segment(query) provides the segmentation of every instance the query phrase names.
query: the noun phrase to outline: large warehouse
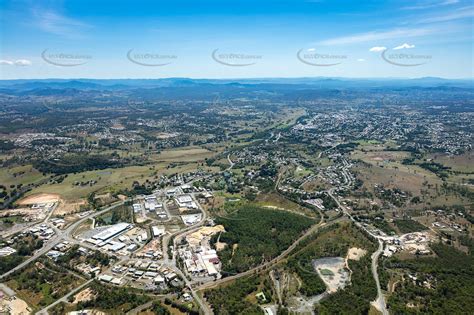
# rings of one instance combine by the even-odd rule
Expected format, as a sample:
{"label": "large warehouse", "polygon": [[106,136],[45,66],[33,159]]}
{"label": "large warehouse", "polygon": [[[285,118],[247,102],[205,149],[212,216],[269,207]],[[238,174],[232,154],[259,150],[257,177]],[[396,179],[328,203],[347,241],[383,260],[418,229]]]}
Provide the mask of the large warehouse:
{"label": "large warehouse", "polygon": [[93,239],[102,241],[106,241],[111,238],[114,237],[123,232],[131,227],[131,224],[127,223],[118,223],[100,232],[92,237]]}

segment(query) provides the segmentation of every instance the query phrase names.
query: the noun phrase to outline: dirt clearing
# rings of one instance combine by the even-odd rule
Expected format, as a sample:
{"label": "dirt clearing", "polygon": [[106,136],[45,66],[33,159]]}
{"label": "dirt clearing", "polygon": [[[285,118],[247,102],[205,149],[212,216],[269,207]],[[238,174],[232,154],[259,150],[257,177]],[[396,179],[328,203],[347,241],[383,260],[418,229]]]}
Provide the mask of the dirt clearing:
{"label": "dirt clearing", "polygon": [[25,197],[18,202],[19,205],[27,205],[45,203],[50,203],[57,202],[60,200],[60,196],[57,194],[39,193],[41,194],[37,194]]}
{"label": "dirt clearing", "polygon": [[55,210],[53,214],[56,215],[60,216],[72,214],[80,211],[81,210],[81,206],[85,206],[87,205],[87,201],[83,199],[73,202],[67,202],[61,199],[59,204],[57,208]]}
{"label": "dirt clearing", "polygon": [[348,252],[347,259],[355,260],[357,261],[364,256],[367,252],[366,250],[359,248],[354,247],[350,248]]}
{"label": "dirt clearing", "polygon": [[95,295],[92,289],[90,288],[86,288],[74,296],[74,299],[73,304],[76,304],[80,302],[86,302],[91,300]]}
{"label": "dirt clearing", "polygon": [[3,298],[0,302],[0,312],[2,315],[5,310],[5,314],[18,315],[25,315],[32,314],[30,309],[27,303],[23,300],[15,296],[8,298]]}

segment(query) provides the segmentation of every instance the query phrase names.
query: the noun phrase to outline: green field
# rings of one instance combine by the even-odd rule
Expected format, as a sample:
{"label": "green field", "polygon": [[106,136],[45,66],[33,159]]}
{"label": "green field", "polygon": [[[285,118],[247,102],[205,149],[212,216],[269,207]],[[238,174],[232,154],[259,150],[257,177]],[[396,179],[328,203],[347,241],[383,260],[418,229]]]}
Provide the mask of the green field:
{"label": "green field", "polygon": [[[160,175],[195,171],[199,165],[203,164],[205,159],[217,154],[218,150],[211,151],[200,147],[183,147],[174,149],[164,150],[158,153],[154,152],[145,154],[149,160],[149,165],[126,166],[119,168],[109,168],[98,170],[93,170],[67,174],[61,182],[57,183],[46,183],[29,191],[26,195],[31,195],[39,193],[59,193],[62,199],[66,201],[75,201],[85,198],[93,192],[100,193],[114,192],[130,188],[135,181],[142,183],[147,180],[152,181],[158,179]],[[10,189],[10,185],[27,184],[36,183],[49,177],[45,176],[31,165],[23,165],[25,166],[8,167],[0,169],[0,183]],[[126,152],[118,151],[119,156],[122,152],[125,156],[143,156],[144,150],[137,147],[136,151]],[[114,151],[109,150],[101,153],[106,153],[110,154]],[[206,169],[215,169],[207,167]]]}
{"label": "green field", "polygon": [[31,165],[22,165],[24,166],[8,167],[4,167],[0,168],[0,184],[6,186],[22,184],[24,185],[37,182],[45,177]]}
{"label": "green field", "polygon": [[96,218],[96,224],[100,226],[103,225],[109,225],[118,223],[123,222],[133,223],[133,217],[132,210],[130,206],[122,205],[123,206],[118,206],[104,214],[103,214]]}
{"label": "green field", "polygon": [[423,231],[428,229],[427,227],[423,225],[416,221],[409,219],[404,219],[402,220],[394,220],[394,223],[401,233],[406,234],[404,233],[409,233]]}

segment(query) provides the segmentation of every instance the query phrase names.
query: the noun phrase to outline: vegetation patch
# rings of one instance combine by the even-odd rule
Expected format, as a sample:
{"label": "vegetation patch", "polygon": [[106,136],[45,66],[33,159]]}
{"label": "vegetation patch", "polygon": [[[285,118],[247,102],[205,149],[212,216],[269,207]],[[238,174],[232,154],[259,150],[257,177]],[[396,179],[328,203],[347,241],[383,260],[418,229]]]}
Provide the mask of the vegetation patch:
{"label": "vegetation patch", "polygon": [[271,295],[272,297],[270,282],[267,277],[264,278],[252,276],[250,277],[241,278],[229,285],[206,291],[204,295],[207,300],[212,306],[213,311],[215,315],[226,314],[264,314],[263,310],[258,305],[256,301],[258,300],[256,296],[257,295],[261,296],[260,292],[265,296],[266,302],[271,302]]}
{"label": "vegetation patch", "polygon": [[60,159],[52,161],[46,160],[41,160],[37,161],[32,165],[42,173],[48,173],[63,174],[74,173],[93,170],[119,167],[123,167],[125,163],[119,160],[119,156],[113,154],[109,155],[89,154],[72,154],[61,157]]}
{"label": "vegetation patch", "polygon": [[427,227],[418,222],[411,219],[402,219],[398,220],[394,220],[394,223],[400,231],[402,234],[416,232],[427,230]]}
{"label": "vegetation patch", "polygon": [[465,238],[464,243],[469,247],[469,253],[465,254],[451,246],[440,244],[433,244],[431,247],[438,257],[425,257],[401,261],[395,257],[388,260],[386,267],[404,273],[404,277],[388,300],[388,306],[391,314],[466,314],[466,311],[474,309],[474,242],[469,238]]}
{"label": "vegetation patch", "polygon": [[17,237],[11,247],[18,251],[8,256],[0,257],[0,275],[12,269],[27,259],[27,257],[31,256],[34,251],[41,248],[43,245],[43,241],[37,237],[32,235],[28,235],[30,236]]}
{"label": "vegetation patch", "polygon": [[326,289],[326,286],[314,269],[313,262],[315,259],[327,257],[345,257],[351,247],[356,247],[371,251],[376,250],[373,242],[362,232],[353,225],[348,223],[342,224],[337,223],[325,228],[300,243],[299,245],[291,255],[288,260],[286,268],[291,272],[296,274],[300,279],[302,283],[299,291],[307,296],[312,296],[323,293]]}
{"label": "vegetation patch", "polygon": [[123,205],[116,207],[113,209],[98,217],[97,216],[96,222],[99,226],[115,224],[121,222],[126,222],[131,223],[133,222],[133,218],[132,211],[130,207],[126,205]]}
{"label": "vegetation patch", "polygon": [[[224,225],[226,232],[221,234],[220,241],[229,245],[219,253],[223,266],[222,272],[231,274],[243,272],[260,264],[265,261],[269,261],[291,245],[294,240],[305,230],[311,226],[315,221],[297,214],[284,211],[269,209],[253,206],[243,206],[227,217],[218,217],[215,223]],[[218,237],[217,236],[213,240],[214,245]],[[233,246],[238,243],[237,249]]]}
{"label": "vegetation patch", "polygon": [[115,288],[107,287],[95,281],[92,282],[90,287],[95,294],[94,299],[87,301],[79,302],[76,306],[76,310],[90,309],[93,308],[102,310],[109,314],[123,314],[137,307],[150,301],[150,297],[136,292],[132,289],[128,288]]}
{"label": "vegetation patch", "polygon": [[58,266],[48,259],[44,258],[38,262],[30,264],[26,268],[16,272],[7,278],[7,285],[17,292],[20,298],[24,299],[29,304],[36,308],[45,307],[65,295],[85,281],[72,274],[64,268]]}

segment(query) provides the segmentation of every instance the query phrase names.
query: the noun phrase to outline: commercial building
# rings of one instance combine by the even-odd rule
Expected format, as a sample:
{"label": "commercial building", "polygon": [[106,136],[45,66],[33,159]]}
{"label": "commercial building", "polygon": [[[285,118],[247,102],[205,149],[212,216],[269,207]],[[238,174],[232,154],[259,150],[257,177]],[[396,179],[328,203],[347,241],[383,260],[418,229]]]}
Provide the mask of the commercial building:
{"label": "commercial building", "polygon": [[164,226],[152,226],[152,229],[153,237],[158,237],[164,234],[165,234],[165,230]]}
{"label": "commercial building", "polygon": [[109,242],[107,248],[109,251],[116,252],[122,249],[126,246],[126,244],[121,242]]}
{"label": "commercial building", "polygon": [[134,204],[133,205],[133,209],[135,213],[137,213],[141,211],[142,209],[142,205],[138,203]]}
{"label": "commercial building", "polygon": [[179,208],[196,209],[197,209],[197,206],[190,195],[182,195],[180,196],[179,196],[175,199],[177,204]]}
{"label": "commercial building", "polygon": [[122,233],[131,227],[131,224],[127,223],[118,223],[100,232],[92,237],[92,238],[96,240],[105,241]]}

